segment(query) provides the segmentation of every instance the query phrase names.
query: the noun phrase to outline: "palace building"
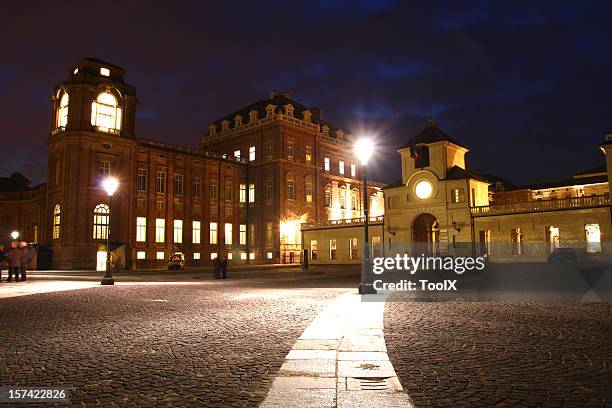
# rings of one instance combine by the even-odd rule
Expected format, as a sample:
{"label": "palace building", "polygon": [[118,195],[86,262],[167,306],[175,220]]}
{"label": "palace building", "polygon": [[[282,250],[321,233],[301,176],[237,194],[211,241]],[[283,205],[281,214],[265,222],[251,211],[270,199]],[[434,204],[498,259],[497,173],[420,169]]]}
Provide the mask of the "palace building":
{"label": "palace building", "polygon": [[[401,157],[401,179],[384,187],[384,217],[371,217],[370,233],[373,256],[392,256],[397,253],[456,255],[487,254],[492,261],[514,262],[529,261],[546,261],[548,254],[556,248],[573,247],[580,260],[593,260],[610,259],[610,247],[606,245],[612,236],[612,202],[609,195],[612,171],[612,134],[607,135],[601,148],[607,163],[577,175],[565,182],[531,186],[516,187],[498,178],[468,171],[466,156],[468,148],[439,129],[432,120],[429,125],[397,150]],[[302,230],[304,246],[309,251],[312,263],[361,263],[359,252],[363,242],[363,219],[327,221],[303,224]]]}
{"label": "palace building", "polygon": [[[188,147],[139,138],[136,129],[137,91],[124,80],[125,69],[99,59],[85,58],[69,69],[67,79],[52,89],[50,132],[48,139],[48,181],[31,189],[19,174],[0,181],[0,231],[7,239],[12,230],[21,232],[20,239],[35,243],[48,254],[50,267],[66,269],[103,267],[106,257],[106,242],[109,231],[113,262],[119,267],[134,268],[164,267],[171,253],[183,253],[187,265],[197,266],[210,263],[216,257],[227,256],[233,263],[300,263],[302,223],[357,218],[362,214],[363,187],[351,147],[352,135],[324,119],[320,109],[307,107],[292,100],[289,95],[272,93],[268,99],[258,101],[213,122],[199,145]],[[383,214],[382,184],[369,183],[373,212]],[[117,192],[110,198],[101,186],[103,179],[113,176],[120,180]]]}

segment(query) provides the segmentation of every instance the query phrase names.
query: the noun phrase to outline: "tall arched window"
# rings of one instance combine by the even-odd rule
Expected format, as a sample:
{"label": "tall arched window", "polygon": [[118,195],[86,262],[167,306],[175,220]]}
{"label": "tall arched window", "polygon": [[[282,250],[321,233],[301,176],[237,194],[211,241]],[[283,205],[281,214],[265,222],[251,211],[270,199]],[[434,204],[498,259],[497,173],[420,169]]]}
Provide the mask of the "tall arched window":
{"label": "tall arched window", "polygon": [[92,102],[91,119],[91,124],[100,130],[104,131],[121,130],[121,125],[122,109],[118,105],[117,100],[114,95],[108,92],[104,92],[99,94],[96,100]]}
{"label": "tall arched window", "polygon": [[60,100],[59,106],[57,110],[56,127],[65,127],[67,123],[68,113],[68,106],[69,98],[68,94],[64,92]]}
{"label": "tall arched window", "polygon": [[56,204],[53,211],[53,228],[52,233],[53,239],[59,239],[60,237],[61,223],[61,208],[59,204]]}
{"label": "tall arched window", "polygon": [[98,204],[94,210],[93,235],[93,239],[106,239],[108,235],[109,210],[109,206],[105,204]]}

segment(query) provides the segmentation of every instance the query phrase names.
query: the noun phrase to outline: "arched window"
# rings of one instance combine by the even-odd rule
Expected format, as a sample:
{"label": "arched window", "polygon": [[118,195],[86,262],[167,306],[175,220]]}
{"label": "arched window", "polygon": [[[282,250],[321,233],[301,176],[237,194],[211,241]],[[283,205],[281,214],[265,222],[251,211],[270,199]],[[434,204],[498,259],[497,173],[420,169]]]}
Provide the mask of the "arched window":
{"label": "arched window", "polygon": [[106,239],[108,235],[109,210],[109,206],[105,204],[98,204],[94,210],[93,235],[93,239]]}
{"label": "arched window", "polygon": [[53,211],[53,228],[52,233],[53,239],[59,239],[60,237],[61,223],[61,208],[59,204],[56,204]]}
{"label": "arched window", "polygon": [[60,100],[59,106],[57,110],[56,127],[65,127],[67,123],[68,113],[68,107],[69,97],[67,93],[63,93],[63,94]]}
{"label": "arched window", "polygon": [[114,95],[108,92],[103,92],[98,95],[96,101],[92,102],[91,119],[91,124],[100,130],[105,131],[121,130],[121,125],[122,109],[118,105],[117,100]]}

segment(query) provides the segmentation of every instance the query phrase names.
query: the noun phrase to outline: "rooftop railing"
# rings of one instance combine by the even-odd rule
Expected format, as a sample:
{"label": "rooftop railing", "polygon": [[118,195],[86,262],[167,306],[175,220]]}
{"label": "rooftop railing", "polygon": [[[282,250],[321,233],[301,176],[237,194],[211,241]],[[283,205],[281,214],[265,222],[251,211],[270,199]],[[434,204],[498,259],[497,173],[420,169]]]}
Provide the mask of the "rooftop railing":
{"label": "rooftop railing", "polygon": [[241,163],[245,163],[247,162],[246,158],[238,158],[233,156],[229,157],[215,152],[209,151],[201,151],[200,149],[188,146],[177,145],[148,139],[141,139],[137,139],[138,143],[139,143],[167,150],[194,155],[211,158],[217,159],[221,159]]}
{"label": "rooftop railing", "polygon": [[472,216],[476,217],[496,215],[524,213],[554,211],[572,209],[603,207],[610,206],[612,201],[608,195],[597,195],[593,196],[576,197],[560,199],[531,201],[519,203],[491,205],[475,207],[471,208]]}
{"label": "rooftop railing", "polygon": [[[364,216],[357,218],[335,220],[331,220],[309,223],[301,223],[301,230],[310,229],[327,228],[344,226],[363,225],[365,220]],[[368,217],[369,220],[369,224],[380,224],[384,222],[384,216],[377,216],[375,217]]]}

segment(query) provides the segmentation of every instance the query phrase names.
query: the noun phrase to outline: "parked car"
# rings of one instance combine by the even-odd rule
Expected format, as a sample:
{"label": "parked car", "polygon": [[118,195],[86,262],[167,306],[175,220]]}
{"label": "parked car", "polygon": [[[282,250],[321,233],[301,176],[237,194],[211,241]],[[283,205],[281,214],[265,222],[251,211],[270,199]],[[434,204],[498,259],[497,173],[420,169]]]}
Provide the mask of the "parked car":
{"label": "parked car", "polygon": [[568,262],[573,262],[573,263],[577,262],[577,256],[575,248],[556,248],[548,255],[548,262],[550,263],[559,262],[557,263]]}
{"label": "parked car", "polygon": [[171,255],[168,260],[168,270],[183,270],[185,265],[184,256],[181,254],[178,253]]}

